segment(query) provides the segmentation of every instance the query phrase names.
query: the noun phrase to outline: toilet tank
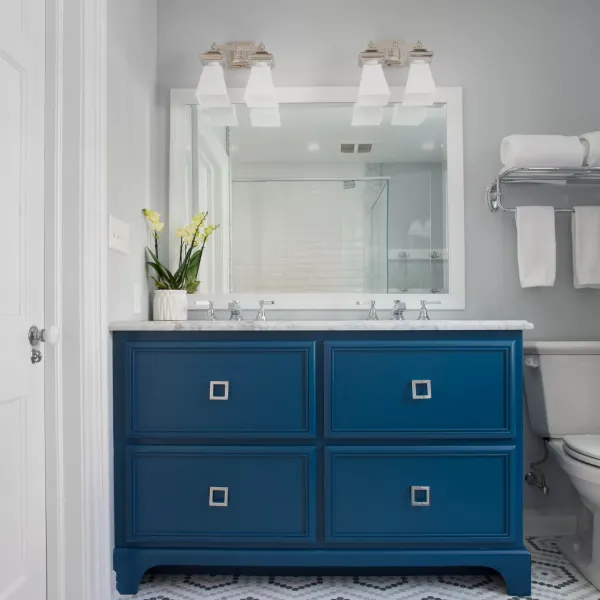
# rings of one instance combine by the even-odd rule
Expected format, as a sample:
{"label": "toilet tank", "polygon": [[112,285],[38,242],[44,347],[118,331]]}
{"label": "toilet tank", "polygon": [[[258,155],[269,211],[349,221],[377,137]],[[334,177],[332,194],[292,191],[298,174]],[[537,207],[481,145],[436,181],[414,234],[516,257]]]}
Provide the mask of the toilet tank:
{"label": "toilet tank", "polygon": [[600,342],[531,342],[524,344],[525,362],[524,368],[525,394],[531,428],[542,437],[562,438],[566,435],[589,434],[600,434]]}

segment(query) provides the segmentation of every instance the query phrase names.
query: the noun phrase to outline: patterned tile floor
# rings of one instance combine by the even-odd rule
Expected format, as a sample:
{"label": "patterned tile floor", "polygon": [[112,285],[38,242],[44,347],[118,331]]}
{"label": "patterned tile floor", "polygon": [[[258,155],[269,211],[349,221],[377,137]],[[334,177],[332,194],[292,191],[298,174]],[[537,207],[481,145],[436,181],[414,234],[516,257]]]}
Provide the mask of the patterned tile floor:
{"label": "patterned tile floor", "polygon": [[[172,575],[148,574],[142,583],[136,600],[371,600],[462,600],[477,599],[481,600],[508,599],[503,581],[497,575],[450,575],[357,577],[299,576]],[[600,594],[561,554],[556,545],[556,538],[535,537],[527,540],[528,546],[532,554],[532,595],[529,600],[600,600]]]}

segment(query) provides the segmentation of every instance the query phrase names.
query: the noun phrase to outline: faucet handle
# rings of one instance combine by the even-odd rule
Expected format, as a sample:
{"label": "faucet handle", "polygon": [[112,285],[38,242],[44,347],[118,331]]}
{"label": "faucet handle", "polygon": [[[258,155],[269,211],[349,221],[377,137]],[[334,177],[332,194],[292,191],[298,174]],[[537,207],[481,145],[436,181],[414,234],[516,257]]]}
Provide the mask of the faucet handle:
{"label": "faucet handle", "polygon": [[216,317],[214,307],[214,301],[210,300],[211,301],[196,301],[195,304],[197,306],[203,306],[207,307],[207,311],[206,318],[207,321],[216,321]]}
{"label": "faucet handle", "polygon": [[431,304],[441,304],[441,301],[421,300],[421,306],[419,314],[417,318],[417,320],[430,320],[430,318],[427,310],[426,305]]}
{"label": "faucet handle", "polygon": [[370,306],[369,314],[368,312],[367,320],[379,320],[375,307],[376,301],[374,300],[371,300],[367,301],[358,301],[356,302],[357,306],[361,306],[368,305]]}
{"label": "faucet handle", "polygon": [[400,300],[394,300],[394,304],[392,309],[391,316],[392,320],[404,320],[404,312],[406,309],[406,303]]}
{"label": "faucet handle", "polygon": [[229,320],[240,321],[244,320],[242,315],[240,302],[239,300],[235,300],[227,305],[231,312]]}
{"label": "faucet handle", "polygon": [[260,321],[266,321],[267,319],[264,306],[268,305],[274,305],[275,303],[274,301],[260,300],[259,301],[259,310],[258,312],[255,320]]}

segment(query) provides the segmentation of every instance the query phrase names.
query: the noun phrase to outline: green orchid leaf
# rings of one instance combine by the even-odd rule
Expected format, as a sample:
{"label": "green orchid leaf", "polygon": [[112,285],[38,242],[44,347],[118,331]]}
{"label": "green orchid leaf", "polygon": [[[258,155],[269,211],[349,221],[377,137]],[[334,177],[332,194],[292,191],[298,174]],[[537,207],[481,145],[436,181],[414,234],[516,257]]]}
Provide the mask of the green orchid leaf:
{"label": "green orchid leaf", "polygon": [[146,248],[147,252],[153,260],[151,261],[149,260],[145,263],[149,266],[153,268],[157,275],[159,280],[163,282],[167,286],[166,289],[178,289],[174,287],[174,279],[172,274],[167,268],[162,265],[154,253],[148,248]]}
{"label": "green orchid leaf", "polygon": [[196,280],[186,285],[186,290],[188,294],[192,294],[196,293],[199,287],[200,283],[200,281]]}

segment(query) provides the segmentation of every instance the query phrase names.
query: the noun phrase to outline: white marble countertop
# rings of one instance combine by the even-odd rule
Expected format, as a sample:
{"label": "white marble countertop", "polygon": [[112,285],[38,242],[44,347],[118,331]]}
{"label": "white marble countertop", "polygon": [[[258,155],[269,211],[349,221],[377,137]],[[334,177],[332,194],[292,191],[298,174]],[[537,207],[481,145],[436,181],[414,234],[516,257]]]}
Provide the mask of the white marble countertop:
{"label": "white marble countertop", "polygon": [[251,320],[238,322],[222,320],[213,321],[199,320],[187,321],[128,321],[114,322],[110,324],[110,331],[276,331],[359,331],[363,330],[374,331],[404,331],[417,330],[470,331],[529,330],[533,329],[533,325],[527,321],[509,320],[436,320],[424,321],[414,320],[396,321],[388,320],[372,321],[362,320],[284,321],[269,320],[264,322]]}

